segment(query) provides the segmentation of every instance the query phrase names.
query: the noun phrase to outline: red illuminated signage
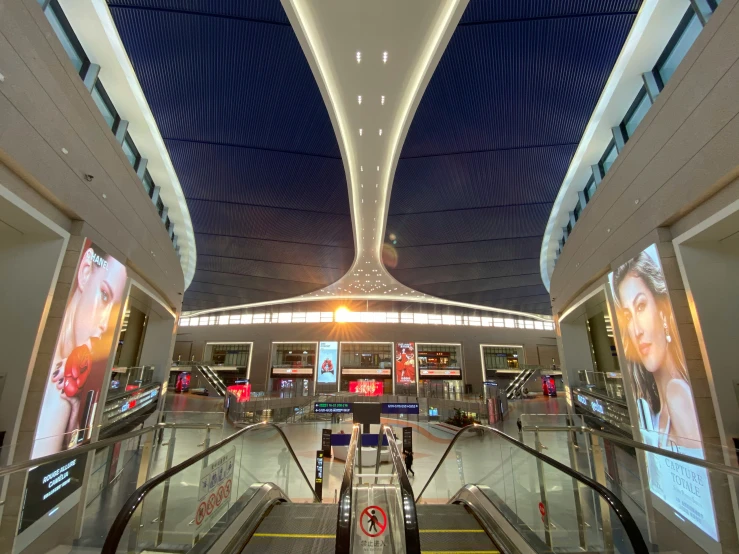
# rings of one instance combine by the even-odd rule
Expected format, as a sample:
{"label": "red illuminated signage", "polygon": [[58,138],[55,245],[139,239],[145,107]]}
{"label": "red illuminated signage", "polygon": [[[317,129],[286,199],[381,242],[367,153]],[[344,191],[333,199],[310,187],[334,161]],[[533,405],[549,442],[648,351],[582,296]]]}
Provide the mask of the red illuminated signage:
{"label": "red illuminated signage", "polygon": [[383,396],[384,385],[383,381],[365,380],[360,381],[349,381],[349,392],[367,396]]}

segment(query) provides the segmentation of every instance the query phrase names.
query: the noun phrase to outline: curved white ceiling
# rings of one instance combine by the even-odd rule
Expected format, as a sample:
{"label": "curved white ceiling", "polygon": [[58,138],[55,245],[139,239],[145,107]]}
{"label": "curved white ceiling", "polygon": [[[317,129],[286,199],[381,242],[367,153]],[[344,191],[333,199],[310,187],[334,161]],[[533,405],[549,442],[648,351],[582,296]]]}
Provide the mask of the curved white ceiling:
{"label": "curved white ceiling", "polygon": [[[469,0],[375,0],[371,2],[356,0],[281,0],[284,8],[317,80],[338,138],[347,177],[355,243],[355,260],[349,272],[336,282],[318,291],[288,299],[229,307],[231,309],[330,299],[359,299],[409,301],[449,305],[494,312],[514,314],[545,320],[550,317],[445,300],[421,293],[397,282],[386,270],[382,258],[383,240],[393,179],[404,139],[424,91]],[[192,312],[188,315],[224,311],[219,308]]]}

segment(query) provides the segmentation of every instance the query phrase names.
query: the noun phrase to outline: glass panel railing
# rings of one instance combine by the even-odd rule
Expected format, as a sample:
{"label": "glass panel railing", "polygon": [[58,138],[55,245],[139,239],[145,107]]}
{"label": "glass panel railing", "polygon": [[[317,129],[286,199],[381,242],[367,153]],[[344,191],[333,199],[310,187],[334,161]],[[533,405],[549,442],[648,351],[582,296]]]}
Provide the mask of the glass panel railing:
{"label": "glass panel railing", "polygon": [[273,424],[252,424],[148,481],[130,496],[117,516],[105,540],[102,553],[112,554],[120,550],[136,553],[163,549],[165,544],[167,551],[187,551],[204,537],[217,522],[222,529],[231,523],[258,488],[254,486],[272,482],[293,502],[312,502],[317,499],[313,489],[282,431]]}
{"label": "glass panel railing", "polygon": [[[524,441],[533,445],[538,442],[548,455],[588,476],[613,492],[632,515],[651,551],[673,551],[677,553],[717,552],[723,544],[737,542],[736,512],[731,498],[735,496],[739,469],[712,460],[736,460],[737,451],[708,441],[702,442],[702,457],[685,455],[688,450],[681,447],[671,450],[640,443],[622,436],[583,426],[570,426],[560,418],[542,416],[536,417],[535,426],[524,419]],[[686,537],[680,543],[674,541],[674,536]],[[697,447],[690,452],[698,454],[701,449]],[[659,444],[660,436],[653,439]]]}
{"label": "glass panel railing", "polygon": [[[0,468],[0,487],[9,493],[4,497],[4,516],[17,512],[21,517],[3,517],[0,532],[5,540],[14,537],[14,551],[48,551],[49,542],[44,542],[43,535],[55,537],[53,547],[82,547],[99,550],[103,544],[103,539],[125,501],[147,478],[166,469],[166,460],[173,458],[175,443],[159,442],[157,438],[163,430],[167,435],[175,431],[180,434],[197,433],[202,436],[207,430],[206,425],[188,425],[181,427],[156,425],[83,445],[70,450]],[[198,450],[190,449],[189,456]],[[77,520],[79,525],[69,524]],[[23,491],[20,495],[12,491]]]}
{"label": "glass panel railing", "polygon": [[637,526],[620,500],[602,485],[533,448],[524,445],[498,430],[484,426],[469,426],[458,433],[417,499],[417,503],[448,503],[465,485],[475,485],[521,535],[536,552],[575,552],[580,551],[615,552],[626,554],[647,552],[646,546]]}

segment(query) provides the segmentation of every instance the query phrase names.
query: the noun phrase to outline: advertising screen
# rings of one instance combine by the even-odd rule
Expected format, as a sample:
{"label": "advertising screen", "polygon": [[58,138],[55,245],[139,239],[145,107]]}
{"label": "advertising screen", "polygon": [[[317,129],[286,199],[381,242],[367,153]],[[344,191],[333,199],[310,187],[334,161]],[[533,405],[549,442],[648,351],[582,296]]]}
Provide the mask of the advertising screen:
{"label": "advertising screen", "polygon": [[414,384],[416,380],[415,355],[415,344],[411,342],[409,343],[396,343],[395,367],[396,377],[396,383]]}
{"label": "advertising screen", "polygon": [[436,377],[440,376],[457,377],[461,377],[461,369],[426,369],[420,368],[419,372],[421,376],[431,376]]}
{"label": "advertising screen", "polygon": [[349,392],[366,396],[383,396],[384,385],[383,381],[365,380],[358,381],[349,381]]}
{"label": "advertising screen", "polygon": [[412,414],[419,415],[419,403],[382,403],[381,413],[386,414]]}
{"label": "advertising screen", "polygon": [[275,376],[313,376],[313,368],[309,366],[308,367],[302,366],[296,366],[292,367],[272,367],[272,374]]}
{"label": "advertising screen", "polygon": [[362,375],[385,376],[391,376],[392,368],[346,368],[342,367],[342,375]]}
{"label": "advertising screen", "polygon": [[317,383],[336,383],[338,367],[338,342],[319,342],[319,362]]}
{"label": "advertising screen", "polygon": [[87,239],[84,243],[81,256],[73,278],[73,286],[63,316],[43,397],[31,458],[37,458],[73,448],[88,439],[95,412],[98,406],[107,365],[115,339],[114,334],[126,292],[127,274],[126,267]]}
{"label": "advertising screen", "polygon": [[[626,378],[630,379],[639,415],[639,430],[644,443],[691,457],[705,459],[701,434],[691,385],[688,376],[686,362],[656,245],[652,245],[616,269],[609,277],[623,349],[627,360]],[[646,453],[650,491],[675,511],[680,519],[690,521],[711,538],[718,541],[718,534],[707,470],[653,453]]]}
{"label": "advertising screen", "polygon": [[237,403],[242,403],[246,402],[250,399],[251,393],[251,387],[252,389],[250,382],[245,384],[239,384],[227,386],[226,388],[228,392],[234,395]]}

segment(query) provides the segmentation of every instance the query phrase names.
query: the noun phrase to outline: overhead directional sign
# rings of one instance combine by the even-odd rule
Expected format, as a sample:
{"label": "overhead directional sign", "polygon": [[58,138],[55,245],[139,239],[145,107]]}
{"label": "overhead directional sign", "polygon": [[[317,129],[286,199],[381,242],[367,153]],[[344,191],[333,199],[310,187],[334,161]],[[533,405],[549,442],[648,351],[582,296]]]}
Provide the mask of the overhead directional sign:
{"label": "overhead directional sign", "polygon": [[352,413],[352,403],[314,403],[314,413]]}
{"label": "overhead directional sign", "polygon": [[385,414],[419,414],[419,403],[383,403],[381,412]]}

